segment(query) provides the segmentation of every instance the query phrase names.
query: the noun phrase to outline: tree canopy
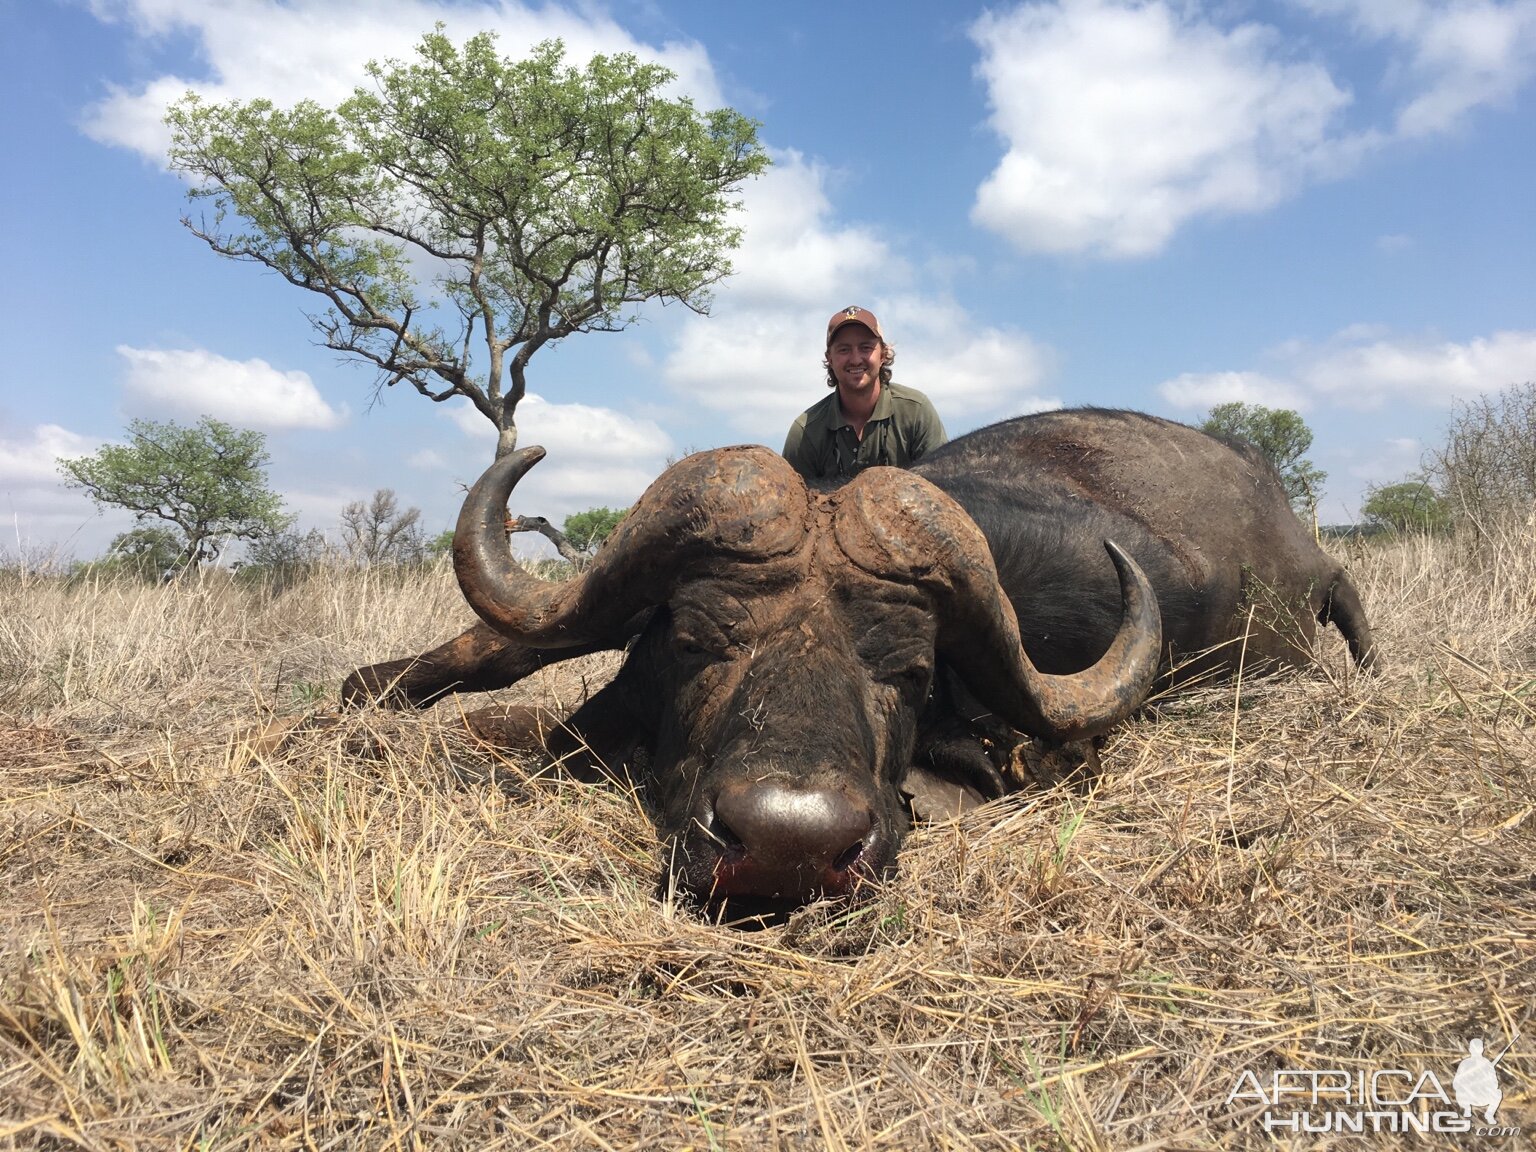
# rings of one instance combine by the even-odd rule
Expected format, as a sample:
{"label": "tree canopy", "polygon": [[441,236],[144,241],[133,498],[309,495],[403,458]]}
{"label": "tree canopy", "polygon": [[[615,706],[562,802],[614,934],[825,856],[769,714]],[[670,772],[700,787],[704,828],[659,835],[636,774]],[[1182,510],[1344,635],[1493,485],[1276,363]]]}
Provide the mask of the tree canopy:
{"label": "tree canopy", "polygon": [[1251,444],[1273,465],[1279,474],[1292,505],[1298,509],[1315,510],[1327,475],[1304,457],[1312,445],[1313,434],[1299,414],[1290,409],[1275,409],[1233,401],[1212,407],[1201,427],[1206,432]]}
{"label": "tree canopy", "polygon": [[322,309],[309,317],[328,346],[377,368],[379,388],[404,382],[435,402],[463,396],[498,428],[497,458],[516,447],[515,409],[526,392],[528,361],[541,347],[575,333],[620,330],[634,319],[633,306],[656,298],[706,311],[712,286],[731,271],[727,254],[741,238],[729,221],[740,184],[768,165],[754,122],[727,108],[700,113],[688,99],[663,95],[674,73],[628,54],[595,57],[580,70],[566,64],[559,40],[543,42],[523,61],[501,58],[492,33],[476,35],[457,48],[439,27],[421,39],[415,63],[369,63],[372,90],[360,88],[333,110],[307,100],[285,110],[264,99],[209,104],[191,92],[169,108],[170,166],[195,178],[188,198],[211,205],[212,217],[183,223],[218,254],[263,265],[320,298]]}
{"label": "tree canopy", "polygon": [[1420,479],[1369,488],[1361,512],[1361,520],[1370,527],[1400,531],[1435,532],[1446,530],[1450,524],[1450,510],[1427,481]]}
{"label": "tree canopy", "polygon": [[108,444],[91,456],[58,460],[68,486],[83,489],[98,506],[122,508],[134,513],[141,526],[163,521],[178,532],[175,565],[186,568],[216,557],[221,542],[229,539],[256,540],[284,531],[291,519],[283,514],[281,497],[267,488],[265,438],[260,433],[238,429],[206,417],[194,427],[144,420],[131,420],[127,430],[128,444]]}
{"label": "tree canopy", "polygon": [[566,517],[563,523],[563,532],[573,546],[582,552],[591,553],[596,551],[628,513],[629,509],[612,509],[604,506],[591,508]]}

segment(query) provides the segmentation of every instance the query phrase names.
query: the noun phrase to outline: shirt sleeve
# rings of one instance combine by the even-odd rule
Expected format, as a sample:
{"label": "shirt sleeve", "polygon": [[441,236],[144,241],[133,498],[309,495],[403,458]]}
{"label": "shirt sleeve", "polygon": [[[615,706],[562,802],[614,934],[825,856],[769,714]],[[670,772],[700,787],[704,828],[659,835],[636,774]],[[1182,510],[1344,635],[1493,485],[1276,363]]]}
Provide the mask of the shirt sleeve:
{"label": "shirt sleeve", "polygon": [[917,430],[911,445],[911,460],[915,462],[931,451],[947,442],[948,437],[938,413],[928,398],[923,395],[920,406],[920,417]]}
{"label": "shirt sleeve", "polygon": [[797,419],[791,426],[787,435],[782,455],[802,477],[808,480],[817,478],[816,466],[806,443],[803,419]]}

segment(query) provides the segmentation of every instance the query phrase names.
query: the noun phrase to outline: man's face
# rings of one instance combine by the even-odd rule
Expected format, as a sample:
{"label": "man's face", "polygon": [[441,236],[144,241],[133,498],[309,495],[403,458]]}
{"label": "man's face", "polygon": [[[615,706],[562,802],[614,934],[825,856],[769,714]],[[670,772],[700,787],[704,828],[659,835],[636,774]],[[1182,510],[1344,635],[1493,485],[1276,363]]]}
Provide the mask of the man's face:
{"label": "man's face", "polygon": [[829,362],[841,393],[864,394],[877,388],[879,372],[884,360],[884,347],[879,337],[863,324],[849,323],[835,331],[828,353]]}

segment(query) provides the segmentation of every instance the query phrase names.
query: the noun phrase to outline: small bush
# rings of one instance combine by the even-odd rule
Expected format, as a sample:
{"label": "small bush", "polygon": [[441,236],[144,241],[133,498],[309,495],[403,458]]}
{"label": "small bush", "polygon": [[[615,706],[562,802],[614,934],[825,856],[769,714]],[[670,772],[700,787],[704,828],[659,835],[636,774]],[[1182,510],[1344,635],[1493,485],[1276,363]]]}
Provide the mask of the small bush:
{"label": "small bush", "polygon": [[1529,382],[1468,402],[1456,402],[1444,445],[1429,454],[1428,473],[1456,524],[1470,528],[1480,538],[1488,536],[1498,522],[1513,517],[1524,521],[1536,505],[1536,383]]}

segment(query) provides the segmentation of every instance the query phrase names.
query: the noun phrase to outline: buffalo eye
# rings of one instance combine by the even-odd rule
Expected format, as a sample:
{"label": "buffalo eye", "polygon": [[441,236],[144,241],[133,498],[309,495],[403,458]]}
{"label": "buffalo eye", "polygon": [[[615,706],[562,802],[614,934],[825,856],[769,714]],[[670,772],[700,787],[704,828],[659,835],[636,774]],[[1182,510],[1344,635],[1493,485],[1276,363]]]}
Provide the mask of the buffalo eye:
{"label": "buffalo eye", "polygon": [[727,637],[718,634],[689,632],[675,634],[673,641],[673,649],[679,659],[689,663],[699,664],[719,662],[728,659],[735,645]]}
{"label": "buffalo eye", "polygon": [[930,666],[926,663],[914,663],[883,672],[877,679],[903,693],[910,693],[916,696],[924,696],[928,690],[931,674]]}
{"label": "buffalo eye", "polygon": [[714,660],[722,658],[723,654],[718,649],[693,640],[679,640],[676,645],[677,654],[688,660]]}

